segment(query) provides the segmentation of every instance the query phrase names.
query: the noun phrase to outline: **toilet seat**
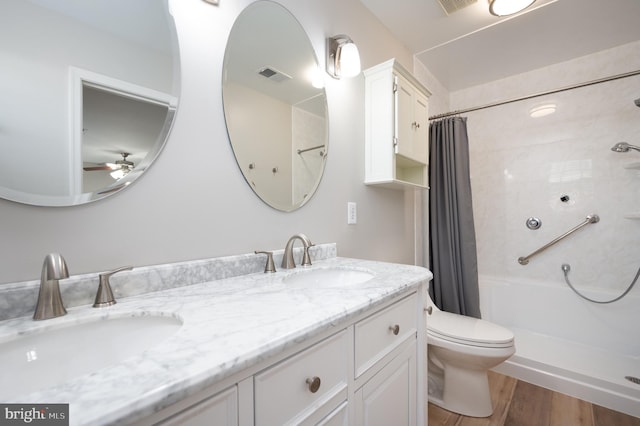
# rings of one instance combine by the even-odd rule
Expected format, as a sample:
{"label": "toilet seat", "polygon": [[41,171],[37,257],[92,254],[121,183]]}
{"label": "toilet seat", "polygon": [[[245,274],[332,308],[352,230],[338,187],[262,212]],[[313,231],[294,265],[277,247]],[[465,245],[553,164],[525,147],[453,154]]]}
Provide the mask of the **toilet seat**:
{"label": "toilet seat", "polygon": [[450,313],[442,311],[436,311],[427,319],[427,334],[437,338],[460,344],[490,348],[504,348],[514,346],[514,336],[511,331],[503,327],[484,320]]}

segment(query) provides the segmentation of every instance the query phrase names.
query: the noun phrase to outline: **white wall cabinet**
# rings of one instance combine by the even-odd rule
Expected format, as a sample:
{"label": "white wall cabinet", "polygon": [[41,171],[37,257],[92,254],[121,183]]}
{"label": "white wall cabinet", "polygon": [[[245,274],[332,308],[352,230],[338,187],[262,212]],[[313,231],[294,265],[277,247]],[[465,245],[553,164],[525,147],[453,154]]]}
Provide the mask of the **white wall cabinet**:
{"label": "white wall cabinet", "polygon": [[422,188],[428,188],[428,150],[429,146],[428,123],[428,98],[431,93],[414,78],[410,73],[394,60],[390,60],[364,71],[365,83],[365,183],[372,185],[376,184],[396,188],[410,186]]}
{"label": "white wall cabinet", "polygon": [[424,408],[418,388],[423,385],[419,360],[424,359],[419,348],[425,348],[423,301],[425,297],[423,288],[362,315],[340,329],[316,339],[310,344],[302,344],[281,357],[229,378],[222,383],[157,413],[139,424],[244,426],[301,425],[343,426],[354,425],[384,425],[411,426],[424,423]]}

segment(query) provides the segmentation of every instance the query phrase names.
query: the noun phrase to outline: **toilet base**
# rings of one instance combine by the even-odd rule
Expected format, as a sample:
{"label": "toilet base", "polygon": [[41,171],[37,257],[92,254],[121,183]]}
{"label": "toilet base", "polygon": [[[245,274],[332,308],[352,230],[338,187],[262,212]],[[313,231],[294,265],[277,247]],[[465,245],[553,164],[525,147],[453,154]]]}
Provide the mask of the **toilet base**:
{"label": "toilet base", "polygon": [[491,415],[493,411],[488,381],[487,370],[479,371],[458,369],[454,366],[449,365],[445,374],[445,381],[443,397],[443,401],[446,409],[459,413],[466,416],[477,417],[487,417]]}
{"label": "toilet base", "polygon": [[477,370],[461,369],[451,365],[447,365],[446,370],[442,370],[432,362],[429,362],[428,381],[428,396],[429,402],[447,410],[470,417],[487,417],[492,414],[493,410],[487,374],[487,370]]}

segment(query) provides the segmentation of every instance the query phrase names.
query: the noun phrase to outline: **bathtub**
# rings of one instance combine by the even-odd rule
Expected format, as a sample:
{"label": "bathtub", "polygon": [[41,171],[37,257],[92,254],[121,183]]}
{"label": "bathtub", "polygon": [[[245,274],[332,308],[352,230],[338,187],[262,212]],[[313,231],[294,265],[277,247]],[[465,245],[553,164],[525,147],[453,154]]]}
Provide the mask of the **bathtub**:
{"label": "bathtub", "polygon": [[[640,382],[635,383],[634,377],[640,379],[640,283],[622,300],[606,305],[595,304],[581,299],[563,283],[544,283],[519,279],[515,280],[498,277],[480,276],[480,303],[483,318],[511,329],[515,334],[516,352],[514,356],[493,370],[504,374],[640,418]],[[608,300],[618,295],[602,292],[589,291],[586,295],[597,300]]]}

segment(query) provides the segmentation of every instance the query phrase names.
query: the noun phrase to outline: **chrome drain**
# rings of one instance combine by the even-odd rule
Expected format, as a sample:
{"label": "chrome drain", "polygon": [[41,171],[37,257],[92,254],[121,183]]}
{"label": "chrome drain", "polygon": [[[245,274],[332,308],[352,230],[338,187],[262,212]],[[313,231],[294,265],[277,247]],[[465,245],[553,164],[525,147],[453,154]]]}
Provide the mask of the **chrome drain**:
{"label": "chrome drain", "polygon": [[635,384],[640,385],[640,378],[635,377],[631,376],[625,376],[625,379]]}

